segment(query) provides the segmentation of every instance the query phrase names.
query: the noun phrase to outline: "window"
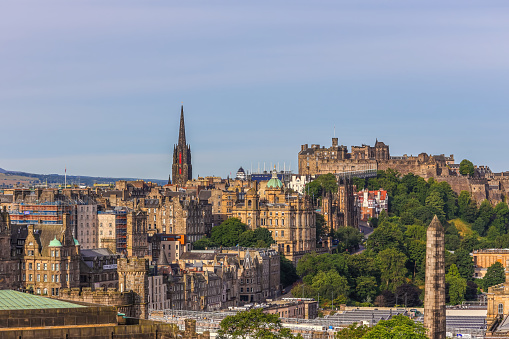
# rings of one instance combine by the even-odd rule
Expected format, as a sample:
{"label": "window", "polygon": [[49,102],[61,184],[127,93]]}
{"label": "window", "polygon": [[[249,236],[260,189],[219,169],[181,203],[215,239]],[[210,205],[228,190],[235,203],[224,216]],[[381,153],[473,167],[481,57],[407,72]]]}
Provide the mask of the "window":
{"label": "window", "polygon": [[40,270],[40,263],[35,264],[37,265],[37,270]]}
{"label": "window", "polygon": [[32,263],[29,263],[29,270],[32,270]]}
{"label": "window", "polygon": [[281,237],[284,237],[284,230],[281,230]]}
{"label": "window", "polygon": [[[40,274],[37,274],[37,282],[40,282]],[[40,292],[37,293],[40,294]]]}
{"label": "window", "polygon": [[503,308],[504,308],[502,303],[501,303],[499,304],[498,305],[498,314],[503,314]]}
{"label": "window", "polygon": [[54,271],[55,269],[55,264],[51,264],[51,270]]}
{"label": "window", "polygon": [[29,274],[29,281],[32,281],[33,277],[33,275],[31,274]]}
{"label": "window", "polygon": [[55,270],[57,270],[58,272],[59,268],[59,264],[57,264],[59,263],[55,264]]}
{"label": "window", "polygon": [[43,279],[44,282],[47,282],[48,281],[47,274],[44,274]]}
{"label": "window", "polygon": [[55,252],[55,256],[58,257],[59,255],[59,250],[56,250]]}
{"label": "window", "polygon": [[47,263],[44,263],[43,265],[43,269],[46,270],[47,270]]}

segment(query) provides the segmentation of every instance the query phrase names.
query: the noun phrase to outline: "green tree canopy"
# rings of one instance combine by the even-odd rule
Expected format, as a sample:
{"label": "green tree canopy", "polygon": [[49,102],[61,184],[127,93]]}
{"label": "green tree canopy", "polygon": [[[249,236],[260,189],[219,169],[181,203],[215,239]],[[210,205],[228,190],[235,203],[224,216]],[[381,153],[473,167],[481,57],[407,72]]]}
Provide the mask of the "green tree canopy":
{"label": "green tree canopy", "polygon": [[262,309],[258,308],[243,312],[240,312],[235,315],[226,317],[221,321],[218,333],[217,338],[222,339],[273,339],[294,338],[289,329],[283,327],[278,315],[274,314],[264,314]]}
{"label": "green tree canopy", "polygon": [[356,323],[353,323],[347,327],[335,333],[335,339],[359,339],[361,338],[371,330],[367,325],[360,325]]}
{"label": "green tree canopy", "polygon": [[405,281],[405,276],[407,272],[406,266],[407,257],[402,253],[396,249],[392,248],[387,248],[379,253],[377,257],[377,261],[380,268],[381,276],[381,285],[385,288],[394,291],[398,286],[402,285]]}
{"label": "green tree canopy", "polygon": [[407,317],[402,315],[397,315],[389,320],[382,320],[370,330],[367,334],[361,338],[366,339],[429,339],[425,332],[427,331],[422,323],[415,322]]}
{"label": "green tree canopy", "polygon": [[465,294],[467,285],[467,281],[461,276],[457,267],[455,264],[452,264],[449,269],[449,271],[446,275],[445,280],[448,285],[449,303],[452,305],[458,305],[462,303],[465,299]]}
{"label": "green tree canopy", "polygon": [[474,166],[472,162],[466,159],[464,159],[460,162],[459,172],[463,175],[474,175]]}
{"label": "green tree canopy", "polygon": [[212,228],[211,235],[212,241],[220,246],[229,247],[235,246],[239,243],[240,235],[247,230],[247,226],[243,223],[237,218],[230,218],[225,221],[219,225]]}
{"label": "green tree canopy", "polygon": [[482,280],[482,286],[484,291],[487,291],[489,287],[502,283],[505,281],[505,271],[503,266],[500,262],[496,262],[489,267],[488,267],[487,271],[483,279]]}
{"label": "green tree canopy", "polygon": [[280,278],[281,284],[285,287],[291,285],[299,279],[299,277],[297,274],[296,269],[292,262],[286,258],[285,259],[284,255],[280,255]]}
{"label": "green tree canopy", "polygon": [[308,195],[313,196],[317,198],[321,197],[324,194],[329,192],[334,193],[338,191],[338,185],[336,177],[334,174],[329,173],[322,175],[318,176],[317,178],[309,183],[305,187],[305,191]]}

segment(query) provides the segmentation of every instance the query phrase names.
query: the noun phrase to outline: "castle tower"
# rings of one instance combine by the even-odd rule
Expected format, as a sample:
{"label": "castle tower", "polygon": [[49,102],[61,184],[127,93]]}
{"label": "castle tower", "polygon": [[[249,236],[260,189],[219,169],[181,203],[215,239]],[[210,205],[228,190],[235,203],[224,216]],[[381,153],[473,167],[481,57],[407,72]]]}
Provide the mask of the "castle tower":
{"label": "castle tower", "polygon": [[148,315],[148,280],[149,264],[147,259],[141,258],[120,258],[118,261],[118,271],[120,292],[126,292],[133,291],[135,294],[133,317],[143,319],[147,319]]}
{"label": "castle tower", "polygon": [[183,187],[187,181],[192,179],[192,175],[191,154],[190,146],[186,144],[185,129],[184,118],[183,105],[181,109],[180,125],[178,143],[174,147],[173,159],[172,172],[172,180],[169,180],[169,185],[173,180],[173,183]]}
{"label": "castle tower", "polygon": [[446,337],[446,317],[445,294],[445,242],[444,229],[436,215],[435,215],[427,230],[426,255],[425,297],[424,304],[424,325],[429,331],[428,335],[430,339],[441,339]]}

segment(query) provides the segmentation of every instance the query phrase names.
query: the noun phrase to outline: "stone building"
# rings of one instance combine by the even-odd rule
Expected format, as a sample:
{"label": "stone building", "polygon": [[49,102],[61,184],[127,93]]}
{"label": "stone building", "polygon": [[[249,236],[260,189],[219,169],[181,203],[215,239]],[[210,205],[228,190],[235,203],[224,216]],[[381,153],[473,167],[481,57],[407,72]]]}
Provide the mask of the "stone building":
{"label": "stone building", "polygon": [[426,254],[425,298],[424,299],[424,326],[429,330],[428,334],[431,339],[441,339],[446,337],[446,321],[445,288],[445,238],[444,229],[436,215],[427,229]]}
{"label": "stone building", "polygon": [[212,206],[207,199],[202,199],[196,191],[174,192],[166,191],[154,193],[149,198],[140,200],[139,208],[147,213],[148,234],[153,235],[157,233],[161,233],[181,235],[185,235],[189,242],[194,242],[209,234],[212,227]]}
{"label": "stone building", "polygon": [[359,209],[360,220],[367,221],[371,218],[377,218],[382,210],[388,211],[388,200],[389,202],[387,191],[382,189],[375,191],[369,191],[365,189],[356,193],[357,197],[356,201]]}
{"label": "stone building", "polygon": [[169,185],[173,181],[173,184],[180,186],[184,186],[188,180],[192,180],[191,150],[189,145],[186,144],[184,117],[183,107],[182,105],[181,110],[180,125],[178,143],[174,147],[173,155],[172,176],[172,180],[169,180]]}
{"label": "stone building", "polygon": [[235,200],[239,195],[223,195],[230,210],[228,216],[238,218],[250,228],[255,229],[259,227],[267,228],[271,233],[278,247],[279,252],[295,263],[307,253],[316,251],[316,220],[313,205],[309,197],[291,193],[286,191],[282,182],[278,178],[275,168],[272,177],[267,183],[263,192],[258,191],[258,182],[252,182],[253,186],[246,192],[242,200]]}
{"label": "stone building", "polygon": [[[11,227],[10,216],[5,207],[4,206],[0,212],[0,289],[16,289],[20,288],[21,278],[21,269],[22,261],[21,248],[19,253],[16,251],[17,239],[13,247],[11,244]],[[24,244],[24,240],[20,240],[23,242],[17,246],[21,246]]]}
{"label": "stone building", "polygon": [[63,224],[59,225],[44,225],[40,224],[32,225],[28,225],[28,234],[24,246],[24,259],[22,265],[22,276],[23,288],[32,291],[37,294],[59,296],[59,291],[63,288],[68,288],[79,287],[80,281],[80,247],[79,242],[73,237],[69,214],[63,214]]}
{"label": "stone building", "polygon": [[[262,302],[267,299],[279,297],[280,283],[280,257],[277,251],[270,249],[226,248],[222,249],[199,251],[192,251],[184,253],[179,263],[183,277],[192,272],[197,280],[197,274],[209,274],[203,276],[202,281],[214,281],[217,275],[218,280],[212,285],[213,294],[207,294],[209,298],[207,302],[216,302],[217,306],[204,305],[207,309],[224,308],[238,306],[253,302]],[[208,285],[208,290],[212,287]]]}
{"label": "stone building", "polygon": [[99,248],[99,239],[97,219],[97,204],[80,204],[76,206],[77,221],[76,224],[77,231],[76,236],[80,244],[82,249],[90,249]]}
{"label": "stone building", "polygon": [[95,289],[106,288],[118,288],[118,284],[117,261],[120,256],[105,248],[99,249],[87,249],[81,250],[80,281],[80,287],[91,287]]}
{"label": "stone building", "polygon": [[360,215],[357,201],[357,197],[351,179],[339,177],[338,182],[338,193],[328,193],[322,198],[321,202],[322,206],[321,213],[324,217],[327,227],[329,231],[337,231],[340,227],[344,227],[348,226],[358,228],[358,224]]}
{"label": "stone building", "polygon": [[450,175],[448,165],[454,163],[454,159],[453,155],[448,156],[440,155],[429,155],[423,152],[417,156],[391,156],[389,150],[389,146],[377,140],[374,147],[366,145],[351,147],[351,153],[348,153],[347,147],[342,145],[338,145],[338,138],[332,138],[332,146],[328,148],[315,144],[310,147],[306,144],[301,146],[301,150],[298,155],[299,171],[299,175],[317,175],[330,173],[337,174],[356,174],[370,171],[374,173],[378,170],[386,170],[390,168],[394,169],[404,175],[409,173],[413,173],[425,178]]}
{"label": "stone building", "polygon": [[135,211],[131,211],[127,213],[126,241],[126,249],[128,257],[143,257],[148,256],[148,248],[147,221],[147,217],[146,213],[140,210]]}
{"label": "stone building", "polygon": [[501,263],[506,270],[509,270],[509,249],[481,249],[473,251],[472,255],[475,268],[474,277],[477,278],[483,278],[486,273],[488,268],[492,265],[497,262]]}
{"label": "stone building", "polygon": [[134,304],[134,317],[145,319],[148,317],[148,290],[149,264],[147,259],[139,258],[120,258],[118,261],[118,271],[120,292],[127,292],[131,291],[135,293]]}

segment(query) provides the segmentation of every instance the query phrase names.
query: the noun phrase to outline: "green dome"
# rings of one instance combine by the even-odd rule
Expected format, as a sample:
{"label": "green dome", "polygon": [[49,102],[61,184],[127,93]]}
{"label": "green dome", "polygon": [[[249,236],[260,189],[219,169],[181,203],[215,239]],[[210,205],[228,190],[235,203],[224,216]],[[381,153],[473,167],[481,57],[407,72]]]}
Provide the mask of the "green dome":
{"label": "green dome", "polygon": [[272,172],[272,178],[268,181],[267,186],[267,188],[272,188],[279,189],[283,187],[283,183],[279,179],[277,176],[277,173],[275,167],[274,170]]}
{"label": "green dome", "polygon": [[73,238],[74,242],[75,247],[76,246],[79,246],[80,245],[77,239],[75,238]]}
{"label": "green dome", "polygon": [[54,239],[50,241],[49,246],[58,247],[62,247],[62,245],[60,241],[56,238],[56,235]]}

